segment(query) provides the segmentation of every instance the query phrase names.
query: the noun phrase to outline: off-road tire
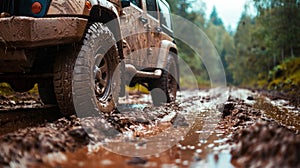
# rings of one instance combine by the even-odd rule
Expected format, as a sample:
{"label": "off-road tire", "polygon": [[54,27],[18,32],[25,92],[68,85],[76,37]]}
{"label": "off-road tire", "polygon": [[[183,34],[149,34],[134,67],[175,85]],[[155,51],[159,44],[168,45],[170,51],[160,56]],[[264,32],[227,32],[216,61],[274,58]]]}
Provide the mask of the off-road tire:
{"label": "off-road tire", "polygon": [[[115,40],[113,34],[108,28],[108,27],[100,23],[93,23],[88,27],[84,38],[81,45],[66,48],[63,53],[55,60],[57,60],[55,64],[54,85],[57,101],[63,115],[68,116],[74,114],[75,110],[78,117],[96,115],[102,112],[110,112],[115,108],[115,104],[118,100],[118,96],[120,88],[120,72],[118,69],[119,58]],[[96,75],[103,77],[101,69],[96,72],[96,63],[98,68],[105,64],[107,65],[106,71],[107,82],[103,91],[103,95],[96,93],[96,88],[97,84]],[[104,59],[106,63],[102,63]]]}
{"label": "off-road tire", "polygon": [[154,79],[149,82],[149,89],[151,93],[152,99],[152,101],[155,106],[159,106],[165,103],[167,103],[174,102],[176,99],[176,95],[178,87],[178,78],[179,80],[178,73],[178,68],[177,64],[176,57],[175,55],[170,53],[168,57],[168,61],[166,66],[163,70],[162,76],[158,79]]}

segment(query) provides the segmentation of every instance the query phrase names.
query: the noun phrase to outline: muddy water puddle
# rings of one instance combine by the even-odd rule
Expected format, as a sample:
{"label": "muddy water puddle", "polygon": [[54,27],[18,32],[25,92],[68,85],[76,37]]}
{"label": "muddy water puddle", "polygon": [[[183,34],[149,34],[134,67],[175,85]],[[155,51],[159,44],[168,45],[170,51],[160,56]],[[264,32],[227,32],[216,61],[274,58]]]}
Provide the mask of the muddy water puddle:
{"label": "muddy water puddle", "polygon": [[[204,167],[234,167],[230,162],[231,158],[228,145],[221,143],[225,143],[225,140],[223,140],[218,137],[213,137],[213,134],[211,138],[205,141],[193,141],[193,143],[184,140],[166,151],[156,155],[140,157],[129,157],[120,155],[112,152],[102,147],[93,146],[89,148],[88,147],[78,150],[74,153],[68,153],[62,154],[65,159],[64,161],[58,162],[54,157],[54,160],[49,160],[45,165],[55,166],[57,163],[63,167]],[[198,138],[197,134],[193,135],[197,140]],[[225,148],[224,151],[221,151],[222,148]]]}
{"label": "muddy water puddle", "polygon": [[[299,112],[289,105],[289,109],[283,107],[289,103],[282,103],[282,106],[275,106],[266,98],[259,95],[258,93],[243,89],[224,90],[220,96],[215,90],[191,91],[183,91],[179,93],[177,104],[171,104],[158,108],[149,107],[150,98],[143,95],[135,95],[121,101],[119,112],[103,119],[88,118],[67,120],[63,119],[43,125],[25,129],[0,137],[1,147],[7,151],[0,151],[0,163],[14,167],[22,166],[29,167],[218,167],[242,167],[241,160],[233,159],[237,154],[231,155],[232,149],[239,147],[235,141],[240,129],[253,126],[257,120],[269,121],[273,120],[294,131],[299,130]],[[87,140],[86,134],[82,125],[86,120],[89,125],[94,121],[109,120],[111,125],[119,132],[111,137],[100,136],[91,140]],[[217,100],[220,97],[225,97],[227,102],[225,103]],[[13,147],[3,147],[9,144]],[[106,128],[105,124],[101,126]]]}
{"label": "muddy water puddle", "polygon": [[[230,161],[231,160],[230,149],[230,145],[226,142],[230,137],[222,129],[208,130],[203,130],[204,122],[209,119],[205,113],[201,115],[198,115],[194,125],[180,142],[174,145],[167,150],[166,151],[149,156],[135,157],[129,157],[116,153],[109,148],[103,147],[104,145],[100,143],[96,144],[89,144],[88,146],[78,150],[73,153],[68,152],[66,153],[61,153],[56,157],[65,158],[60,160],[52,156],[50,156],[45,165],[51,167],[59,165],[63,167],[233,167]],[[148,143],[142,144],[136,144],[136,148],[143,148],[151,151],[155,147]],[[161,145],[164,146],[166,145],[161,138]],[[165,139],[166,142],[171,139]],[[122,148],[122,145],[118,147]]]}
{"label": "muddy water puddle", "polygon": [[[89,145],[74,152],[60,153],[62,160],[50,159],[44,165],[52,167],[58,165],[65,167],[233,167],[230,161],[231,159],[230,150],[231,146],[228,141],[232,135],[225,130],[226,126],[216,128],[222,115],[216,108],[216,104],[213,100],[211,93],[204,91],[198,93],[194,91],[189,92],[187,91],[179,96],[180,111],[175,111],[180,115],[184,116],[187,125],[180,126],[163,122],[149,129],[153,133],[145,134],[148,130],[143,127],[139,128],[145,133],[137,137],[133,130],[124,131],[121,139],[110,141],[94,143],[90,143]],[[122,106],[125,111],[131,108],[135,110],[147,108],[147,98],[143,98],[143,104],[133,103],[132,102]],[[155,134],[155,129],[160,131]]]}

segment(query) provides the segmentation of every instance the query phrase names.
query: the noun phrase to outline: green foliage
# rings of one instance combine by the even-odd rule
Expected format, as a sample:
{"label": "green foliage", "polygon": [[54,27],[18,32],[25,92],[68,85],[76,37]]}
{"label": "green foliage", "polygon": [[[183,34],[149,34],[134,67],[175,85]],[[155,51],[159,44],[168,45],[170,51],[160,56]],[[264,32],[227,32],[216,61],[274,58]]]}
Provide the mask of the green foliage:
{"label": "green foliage", "polygon": [[[8,83],[3,83],[5,82],[1,83],[0,84],[0,95],[7,96],[11,96],[15,94],[15,92]],[[26,92],[29,93],[31,95],[36,95],[40,94],[38,92],[38,87],[36,83],[33,88],[30,90]]]}
{"label": "green foliage", "polygon": [[30,94],[37,95],[39,94],[38,91],[38,84],[35,84],[33,88],[27,92]]}
{"label": "green foliage", "polygon": [[266,29],[265,34],[261,34],[263,39],[265,37],[265,44],[274,54],[279,55],[284,59],[286,57],[294,57],[294,55],[299,55],[300,53],[299,47],[300,39],[294,37],[299,37],[300,33],[300,13],[299,2],[296,0],[254,0],[257,9],[259,13],[257,19],[260,23],[262,27]]}
{"label": "green foliage", "polygon": [[299,91],[300,89],[300,58],[290,58],[292,59],[285,60],[282,64],[278,65],[272,70],[270,71],[268,81],[268,89],[277,90],[292,91],[296,90]]}
{"label": "green foliage", "polygon": [[[200,1],[196,11],[192,6],[193,5],[192,1],[184,0],[166,0],[169,2],[171,9],[172,13],[173,13],[187,19],[192,22],[199,27],[199,28],[204,29],[205,25],[205,4]],[[192,72],[196,77],[197,82],[202,84],[206,82],[203,81],[208,81],[208,76],[205,69],[203,64],[198,55],[187,45],[179,39],[175,39],[178,47],[179,53],[179,57],[186,63],[187,63]],[[183,74],[181,78],[182,79],[181,81],[182,87],[188,87],[182,85],[189,85],[189,82],[193,82],[193,78],[195,77],[188,76],[185,74],[191,74],[191,72],[184,72],[189,70],[186,69],[181,69],[181,73]],[[192,36],[193,32],[187,32],[191,34]],[[181,25],[177,25],[175,26],[180,26]],[[176,28],[179,29],[178,27]]]}
{"label": "green foliage", "polygon": [[[202,29],[207,35],[214,45],[220,56],[226,73],[227,82],[238,85],[249,85],[268,86],[270,89],[283,88],[279,85],[286,85],[289,83],[293,85],[299,85],[298,79],[300,79],[298,71],[290,72],[294,65],[287,65],[289,70],[285,67],[287,62],[297,56],[300,56],[300,1],[296,0],[252,0],[253,4],[257,11],[257,16],[251,16],[248,12],[246,5],[245,10],[242,14],[236,31],[232,31],[228,32],[224,27],[223,22],[218,15],[217,9],[214,7],[210,15],[209,20],[205,20],[205,4],[201,1],[199,1],[196,9],[193,5],[194,1],[188,0],[168,0],[174,13],[188,19]],[[194,73],[196,73],[198,83],[206,83],[208,76],[203,65],[194,51],[188,46],[177,40],[179,48],[180,56],[189,66]],[[281,77],[282,73],[289,76],[285,78]],[[182,78],[190,78],[185,76]],[[193,32],[186,32],[191,34]]]}
{"label": "green foliage", "polygon": [[[233,82],[235,84],[249,85],[266,86],[270,89],[274,89],[289,87],[288,83],[293,83],[295,86],[300,84],[295,79],[298,75],[294,73],[289,73],[285,66],[286,59],[287,60],[293,59],[296,55],[300,56],[300,16],[299,1],[295,0],[253,0],[254,5],[258,12],[257,16],[251,17],[247,12],[246,8],[241,17],[234,38],[234,42],[236,51],[236,55],[231,56],[226,58],[229,70],[232,74]],[[288,77],[278,77],[284,73]]]}
{"label": "green foliage", "polygon": [[5,83],[0,83],[0,95],[1,95],[5,96],[10,95],[14,92],[12,88],[11,88],[9,84]]}
{"label": "green foliage", "polygon": [[223,25],[224,24],[218,25],[217,25],[212,22],[214,20],[210,20],[210,22],[208,23],[206,28],[205,31],[209,39],[213,43],[215,47],[218,52],[224,67],[225,72],[226,74],[227,82],[232,82],[232,74],[228,67],[229,63],[227,62],[233,60],[236,54],[233,37],[227,32]]}
{"label": "green foliage", "polygon": [[214,6],[211,14],[210,15],[210,22],[217,26],[222,26],[223,25],[223,21],[219,17],[217,13],[216,7]]}
{"label": "green foliage", "polygon": [[228,64],[228,68],[229,70],[232,74],[233,83],[236,84],[240,84],[244,83],[253,77],[252,68],[253,66],[249,63],[256,61],[256,57],[252,54],[251,49],[252,49],[251,44],[252,39],[251,36],[251,30],[252,32],[254,26],[253,23],[252,18],[248,16],[245,14],[243,14],[238,25],[236,35],[235,33],[234,40],[235,48],[235,53],[230,56],[226,58],[226,60]]}

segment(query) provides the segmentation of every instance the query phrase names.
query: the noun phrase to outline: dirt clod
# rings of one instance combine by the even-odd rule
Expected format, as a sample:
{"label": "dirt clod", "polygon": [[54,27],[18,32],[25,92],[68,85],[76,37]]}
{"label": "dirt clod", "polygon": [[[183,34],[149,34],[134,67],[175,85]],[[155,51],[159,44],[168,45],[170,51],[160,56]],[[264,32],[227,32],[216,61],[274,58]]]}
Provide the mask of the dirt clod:
{"label": "dirt clod", "polygon": [[143,158],[139,157],[134,157],[126,163],[134,165],[141,164],[146,164],[147,162],[147,160]]}
{"label": "dirt clod", "polygon": [[236,160],[238,164],[248,167],[252,166],[253,167],[300,167],[300,150],[300,137],[291,132],[285,128],[279,126],[273,123],[269,123],[264,121],[265,122],[259,122],[252,126],[242,131],[235,135],[235,139],[239,139],[237,147],[232,150],[232,159]]}
{"label": "dirt clod", "polygon": [[221,106],[219,107],[219,111],[223,112],[222,113],[222,118],[223,118],[231,114],[231,112],[234,108],[235,104],[231,102],[227,102],[225,103]]}

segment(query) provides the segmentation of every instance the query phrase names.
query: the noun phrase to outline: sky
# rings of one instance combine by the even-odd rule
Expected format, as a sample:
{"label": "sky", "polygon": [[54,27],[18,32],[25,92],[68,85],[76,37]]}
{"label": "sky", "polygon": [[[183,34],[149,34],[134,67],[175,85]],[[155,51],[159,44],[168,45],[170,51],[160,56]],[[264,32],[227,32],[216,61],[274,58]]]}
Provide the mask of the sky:
{"label": "sky", "polygon": [[204,3],[205,1],[206,7],[206,15],[207,19],[209,17],[214,6],[216,7],[218,15],[222,20],[224,24],[224,25],[227,29],[230,24],[233,31],[234,30],[235,30],[237,26],[237,24],[240,18],[242,13],[244,10],[244,5],[250,0],[203,0]]}

